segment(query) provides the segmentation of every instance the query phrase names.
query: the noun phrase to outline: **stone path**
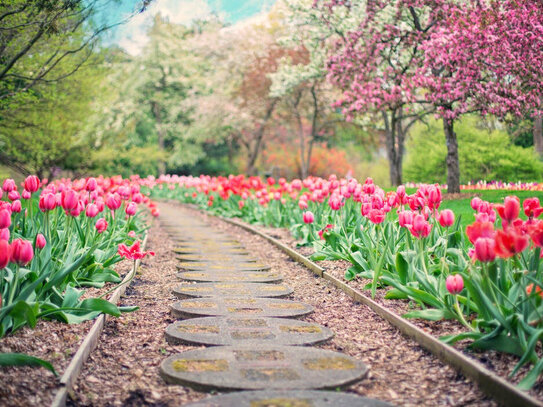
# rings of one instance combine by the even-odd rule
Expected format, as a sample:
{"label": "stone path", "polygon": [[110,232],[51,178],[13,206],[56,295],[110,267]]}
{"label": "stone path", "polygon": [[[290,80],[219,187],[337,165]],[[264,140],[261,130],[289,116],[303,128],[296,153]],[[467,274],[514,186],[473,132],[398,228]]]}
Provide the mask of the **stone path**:
{"label": "stone path", "polygon": [[174,294],[182,299],[171,306],[172,315],[181,320],[170,325],[166,331],[166,339],[173,343],[186,343],[202,345],[222,345],[183,352],[169,357],[162,362],[160,372],[165,381],[207,391],[262,390],[241,392],[209,398],[190,405],[194,407],[210,406],[277,406],[316,407],[347,406],[382,407],[391,405],[383,402],[347,394],[318,391],[313,389],[336,389],[358,381],[366,376],[368,369],[361,361],[337,352],[302,346],[326,341],[334,335],[330,330],[320,325],[286,318],[300,317],[314,311],[310,305],[284,299],[270,298],[287,295],[293,291],[285,284],[278,284],[282,278],[256,259],[252,258],[240,244],[224,233],[218,233],[201,221],[185,214],[179,209],[169,206],[161,210],[161,218],[173,240],[178,243],[179,264],[180,272],[176,276],[184,282],[174,289]]}

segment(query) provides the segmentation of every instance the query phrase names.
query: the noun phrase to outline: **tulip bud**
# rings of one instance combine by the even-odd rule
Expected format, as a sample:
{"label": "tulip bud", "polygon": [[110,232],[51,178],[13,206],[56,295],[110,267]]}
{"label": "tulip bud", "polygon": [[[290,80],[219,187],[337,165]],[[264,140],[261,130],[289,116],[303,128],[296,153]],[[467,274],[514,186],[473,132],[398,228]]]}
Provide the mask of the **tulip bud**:
{"label": "tulip bud", "polygon": [[22,205],[20,200],[17,200],[12,203],[11,208],[12,212],[19,213],[20,213],[22,209]]}
{"label": "tulip bud", "polygon": [[7,228],[3,228],[5,229],[0,229],[0,240],[4,240],[9,241],[10,237],[10,230]]}
{"label": "tulip bud", "polygon": [[[40,185],[40,182],[38,177],[34,175],[31,175],[26,178],[24,182],[24,189],[30,193],[31,194],[35,192],[39,189]],[[29,198],[24,198],[27,199]]]}
{"label": "tulip bud", "polygon": [[36,237],[36,248],[37,248],[41,250],[42,249],[46,246],[46,240],[43,234],[39,233]]}
{"label": "tulip bud", "polygon": [[11,247],[7,240],[0,240],[0,269],[1,269],[5,268],[10,261],[11,259],[12,248]]}
{"label": "tulip bud", "polygon": [[519,198],[515,196],[507,196],[504,201],[504,219],[511,222],[518,218],[520,211],[520,205]]}
{"label": "tulip bud", "polygon": [[495,248],[495,243],[494,239],[481,237],[475,241],[475,258],[481,262],[490,262],[494,261],[496,257]]}
{"label": "tulip bud", "polygon": [[16,189],[17,188],[14,180],[12,179],[5,179],[2,186],[3,191],[8,193]]}
{"label": "tulip bud", "polygon": [[97,186],[97,182],[96,179],[91,177],[86,182],[85,187],[86,191],[87,191],[91,192],[96,190]]}
{"label": "tulip bud", "polygon": [[11,201],[15,201],[20,199],[20,195],[18,191],[14,190],[12,190],[12,191],[8,193],[8,199]]}
{"label": "tulip bud", "polygon": [[471,206],[473,210],[478,211],[479,211],[479,207],[480,207],[482,202],[484,202],[478,197],[474,197],[471,201]]}
{"label": "tulip bud", "polygon": [[27,189],[23,190],[22,197],[23,199],[27,200],[31,198],[31,194]]}
{"label": "tulip bud", "polygon": [[78,204],[78,198],[77,194],[74,190],[70,189],[68,189],[61,192],[61,205],[65,211],[71,211],[77,208]]}
{"label": "tulip bud", "polygon": [[11,224],[11,215],[10,211],[6,209],[2,209],[1,211],[0,209],[0,229],[9,228]]}
{"label": "tulip bud", "polygon": [[439,214],[438,220],[439,222],[442,227],[449,227],[453,225],[455,220],[455,217],[453,212],[449,209],[443,209]]}
{"label": "tulip bud", "polygon": [[103,218],[100,218],[96,223],[96,228],[99,234],[103,233],[106,229],[107,229],[108,225],[107,221]]}
{"label": "tulip bud", "polygon": [[125,213],[129,216],[133,216],[136,214],[137,210],[137,205],[133,202],[132,202],[128,204],[125,210]]}
{"label": "tulip bud", "polygon": [[94,218],[99,212],[98,206],[95,204],[88,204],[86,208],[86,216],[92,218]]}
{"label": "tulip bud", "polygon": [[450,294],[451,294],[455,295],[459,293],[463,290],[464,284],[462,276],[458,274],[454,275],[451,275],[447,277],[446,282],[446,287]]}
{"label": "tulip bud", "polygon": [[32,245],[29,241],[21,239],[15,239],[11,245],[12,248],[11,261],[21,266],[27,265],[32,259],[34,254]]}
{"label": "tulip bud", "polygon": [[303,219],[304,223],[309,224],[313,223],[314,221],[314,215],[311,211],[307,211],[303,213]]}

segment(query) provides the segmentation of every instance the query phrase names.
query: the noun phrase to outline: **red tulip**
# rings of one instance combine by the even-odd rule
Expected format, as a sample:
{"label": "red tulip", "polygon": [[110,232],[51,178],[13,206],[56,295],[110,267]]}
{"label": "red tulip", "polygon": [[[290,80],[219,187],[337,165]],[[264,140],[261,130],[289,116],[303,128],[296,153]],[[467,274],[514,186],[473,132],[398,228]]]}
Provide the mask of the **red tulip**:
{"label": "red tulip", "polygon": [[2,209],[1,211],[0,209],[0,229],[2,229],[9,228],[11,224],[11,215],[10,211],[6,209]]}
{"label": "red tulip", "polygon": [[303,219],[304,223],[309,224],[313,223],[314,221],[314,215],[311,211],[307,211],[303,213]]}
{"label": "red tulip", "polygon": [[489,222],[476,222],[466,227],[466,233],[471,243],[475,245],[475,241],[481,237],[493,238],[495,233],[493,224]]}
{"label": "red tulip", "polygon": [[451,275],[447,277],[446,282],[446,287],[450,294],[451,294],[455,295],[459,293],[463,290],[464,284],[462,276],[458,274],[454,275]]}
{"label": "red tulip", "polygon": [[526,199],[523,203],[523,209],[526,216],[531,218],[532,217],[539,217],[542,212],[543,212],[543,208],[540,207],[540,202],[538,198],[534,197],[535,198],[530,198]]}
{"label": "red tulip", "polygon": [[158,208],[153,208],[151,211],[152,216],[157,217],[159,216],[160,212]]}
{"label": "red tulip", "polygon": [[99,234],[104,232],[107,229],[108,225],[107,220],[106,222],[105,218],[100,218],[96,223],[96,225],[95,226]]}
{"label": "red tulip", "polygon": [[17,187],[15,181],[12,179],[5,179],[2,186],[3,191],[8,193],[12,191],[17,189]]}
{"label": "red tulip", "polygon": [[536,246],[541,247],[543,248],[543,221],[538,221],[535,223],[533,223],[528,226],[528,232],[533,242]]}
{"label": "red tulip", "polygon": [[0,240],[0,269],[2,269],[6,267],[9,262],[10,262],[11,258],[12,249],[10,244],[5,240]]}
{"label": "red tulip", "polygon": [[529,243],[529,239],[528,235],[524,235],[520,233],[514,229],[511,228],[506,231],[500,230],[496,231],[495,242],[495,251],[497,256],[503,258],[508,258],[514,256],[514,255],[523,251],[528,247]]}
{"label": "red tulip", "polygon": [[142,252],[140,248],[140,242],[136,241],[131,247],[128,247],[124,244],[119,244],[118,249],[118,254],[122,257],[127,258],[133,260],[141,259],[148,255],[153,255],[154,257],[155,253],[151,251]]}
{"label": "red tulip", "polygon": [[509,196],[505,198],[503,205],[495,205],[495,207],[503,221],[507,224],[512,222],[519,217],[520,209],[520,202],[518,197],[514,196]]}
{"label": "red tulip", "polygon": [[442,197],[441,191],[439,187],[440,186],[430,186],[428,192],[428,206],[432,209],[438,209],[441,203]]}
{"label": "red tulip", "polygon": [[28,191],[31,194],[35,192],[39,189],[40,185],[40,181],[38,177],[34,175],[30,175],[25,179],[24,184],[24,189]]}
{"label": "red tulip", "polygon": [[11,261],[21,266],[27,265],[32,259],[34,255],[33,248],[31,242],[21,239],[15,239],[11,245],[12,248]]}
{"label": "red tulip", "polygon": [[495,246],[495,241],[490,238],[479,238],[475,243],[475,258],[481,262],[490,262],[494,261],[496,257]]}
{"label": "red tulip", "polygon": [[439,214],[438,220],[441,226],[444,227],[449,227],[453,225],[455,220],[455,217],[453,212],[449,209],[443,209]]}
{"label": "red tulip", "polygon": [[36,247],[41,250],[42,249],[46,246],[46,240],[43,234],[39,233],[36,237]]}

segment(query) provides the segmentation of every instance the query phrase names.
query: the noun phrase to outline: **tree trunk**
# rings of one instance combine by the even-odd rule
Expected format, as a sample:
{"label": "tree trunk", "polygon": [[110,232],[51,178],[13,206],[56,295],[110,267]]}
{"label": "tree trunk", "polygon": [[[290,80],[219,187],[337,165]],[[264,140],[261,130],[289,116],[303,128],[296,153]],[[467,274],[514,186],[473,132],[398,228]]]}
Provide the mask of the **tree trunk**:
{"label": "tree trunk", "polygon": [[387,155],[389,162],[390,181],[392,186],[397,186],[402,184],[402,172],[403,150],[403,133],[401,130],[401,118],[396,117],[396,110],[392,110],[389,117],[387,112],[383,111],[382,113],[385,124],[385,131]]}
{"label": "tree trunk", "polygon": [[447,193],[460,193],[460,173],[459,164],[458,143],[456,135],[454,131],[454,121],[443,119],[443,124],[447,148],[447,156],[446,160],[447,168],[447,184],[448,186]]}
{"label": "tree trunk", "polygon": [[275,99],[268,107],[267,111],[261,126],[259,128],[256,133],[255,142],[252,149],[249,147],[249,158],[246,172],[250,176],[256,175],[256,162],[260,152],[262,142],[264,135],[266,125],[270,118],[274,110],[277,101]]}
{"label": "tree trunk", "polygon": [[533,132],[533,140],[534,148],[537,153],[539,157],[543,159],[543,117],[537,117],[534,119]]}
{"label": "tree trunk", "polygon": [[[164,152],[165,145],[164,141],[164,137],[162,127],[162,121],[160,112],[160,108],[159,104],[155,101],[152,102],[153,108],[153,113],[155,117],[157,134],[158,142],[158,147],[160,152]],[[165,162],[161,159],[158,160],[157,167],[159,175],[164,174],[166,170]]]}

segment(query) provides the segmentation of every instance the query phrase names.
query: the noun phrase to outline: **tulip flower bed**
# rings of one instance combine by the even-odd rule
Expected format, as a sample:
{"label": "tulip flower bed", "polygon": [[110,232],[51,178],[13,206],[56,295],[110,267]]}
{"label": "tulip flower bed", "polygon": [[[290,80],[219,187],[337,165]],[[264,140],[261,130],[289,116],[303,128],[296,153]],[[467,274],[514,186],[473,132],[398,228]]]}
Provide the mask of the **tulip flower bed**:
{"label": "tulip flower bed", "polygon": [[403,185],[395,191],[385,192],[369,179],[365,181],[311,178],[289,182],[283,179],[264,182],[258,178],[231,177],[225,178],[164,176],[156,180],[151,178],[142,182],[157,197],[174,199],[195,204],[216,214],[228,217],[239,217],[248,222],[290,229],[301,245],[312,245],[314,249],[313,260],[344,260],[350,263],[344,279],[364,279],[372,296],[379,290],[386,290],[385,298],[408,301],[416,306],[403,316],[434,321],[455,320],[463,327],[462,332],[444,336],[442,340],[451,344],[467,340],[473,349],[500,351],[517,356],[516,365],[511,372],[512,377],[524,366],[531,366],[518,385],[525,390],[532,387],[543,371],[541,340],[543,336],[543,267],[540,260],[543,243],[543,221],[538,219],[543,211],[538,198],[538,189],[532,186],[530,197],[521,200],[515,195],[507,196],[501,204],[492,204],[478,197],[471,199],[471,208],[475,221],[465,228],[452,210],[445,209],[440,187],[435,185],[421,185],[409,195]]}
{"label": "tulip flower bed", "polygon": [[[50,183],[42,182],[35,176],[28,176],[20,189],[12,179],[6,179],[1,183],[0,196],[0,338],[25,326],[34,327],[39,319],[52,319],[71,324],[93,319],[101,313],[117,316],[126,311],[133,311],[134,307],[118,307],[104,299],[111,290],[104,289],[100,296],[95,298],[88,296],[81,300],[86,287],[102,288],[106,283],[119,283],[121,279],[113,267],[123,257],[134,259],[148,254],[140,251],[139,242],[146,229],[142,211],[138,211],[138,204],[145,204],[150,207],[153,214],[158,216],[158,211],[148,197],[141,194],[138,179],[127,180],[120,177],[71,180],[64,179]],[[51,369],[51,365],[39,360],[14,354],[0,354],[0,364],[41,364]]]}

